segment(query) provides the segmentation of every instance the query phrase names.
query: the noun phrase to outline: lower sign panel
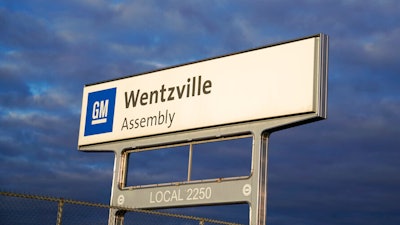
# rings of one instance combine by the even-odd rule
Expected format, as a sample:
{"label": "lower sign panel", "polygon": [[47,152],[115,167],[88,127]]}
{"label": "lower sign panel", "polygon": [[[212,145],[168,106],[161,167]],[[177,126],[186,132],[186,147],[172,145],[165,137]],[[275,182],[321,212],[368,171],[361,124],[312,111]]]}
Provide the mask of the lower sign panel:
{"label": "lower sign panel", "polygon": [[167,208],[175,206],[206,205],[212,204],[233,203],[243,203],[250,202],[251,191],[252,187],[248,180],[244,179],[242,180],[235,180],[210,183],[206,182],[195,184],[188,184],[173,186],[145,188],[121,191],[117,195],[118,200],[117,202],[119,206],[127,206],[135,208]]}

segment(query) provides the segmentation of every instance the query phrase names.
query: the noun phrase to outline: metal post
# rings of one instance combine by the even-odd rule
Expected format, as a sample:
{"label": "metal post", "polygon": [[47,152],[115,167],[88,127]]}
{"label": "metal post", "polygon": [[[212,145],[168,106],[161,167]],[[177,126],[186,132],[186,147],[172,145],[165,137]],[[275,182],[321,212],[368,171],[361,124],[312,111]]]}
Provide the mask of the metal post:
{"label": "metal post", "polygon": [[191,179],[192,163],[193,148],[193,144],[191,143],[190,142],[189,149],[189,153],[188,166],[188,170],[187,181],[190,181]]}
{"label": "metal post", "polygon": [[[120,152],[116,151],[115,152],[114,167],[113,176],[110,205],[112,206],[119,205],[117,201],[113,198],[115,190],[118,190],[123,183],[125,183],[126,178],[126,174],[125,172],[127,169],[127,157]],[[109,213],[109,218],[108,225],[123,225],[124,221],[124,216],[125,212],[119,210],[114,208],[110,208]]]}
{"label": "metal post", "polygon": [[250,225],[265,225],[267,217],[266,213],[267,205],[267,158],[268,138],[269,134],[261,132],[257,134],[256,133],[254,138],[253,155],[252,159],[253,163],[253,186],[255,190],[252,193],[252,200],[250,204]]}
{"label": "metal post", "polygon": [[61,225],[62,221],[62,214],[64,202],[64,200],[65,199],[61,198],[58,203],[57,219],[56,224],[57,225]]}
{"label": "metal post", "polygon": [[117,212],[115,215],[115,225],[123,225],[124,223],[124,216],[126,212],[124,211],[120,211],[122,210],[118,211]]}

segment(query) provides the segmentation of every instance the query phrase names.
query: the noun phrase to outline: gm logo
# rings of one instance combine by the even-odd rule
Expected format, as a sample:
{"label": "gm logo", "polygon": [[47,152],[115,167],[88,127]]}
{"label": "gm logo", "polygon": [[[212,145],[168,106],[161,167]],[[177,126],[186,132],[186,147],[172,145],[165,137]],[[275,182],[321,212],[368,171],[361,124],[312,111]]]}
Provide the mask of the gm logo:
{"label": "gm logo", "polygon": [[116,88],[110,88],[112,89],[101,90],[103,91],[92,92],[88,94],[88,100],[86,114],[85,131],[84,136],[88,136],[91,135],[112,132],[113,124],[115,103],[116,93]]}

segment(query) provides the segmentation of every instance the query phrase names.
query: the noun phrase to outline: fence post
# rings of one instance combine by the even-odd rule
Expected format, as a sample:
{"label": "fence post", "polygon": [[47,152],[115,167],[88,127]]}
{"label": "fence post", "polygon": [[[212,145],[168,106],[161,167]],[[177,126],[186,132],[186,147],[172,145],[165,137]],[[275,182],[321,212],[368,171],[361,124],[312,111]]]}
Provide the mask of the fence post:
{"label": "fence post", "polygon": [[62,221],[62,214],[64,202],[64,200],[65,199],[61,198],[58,203],[57,219],[56,225],[61,225]]}

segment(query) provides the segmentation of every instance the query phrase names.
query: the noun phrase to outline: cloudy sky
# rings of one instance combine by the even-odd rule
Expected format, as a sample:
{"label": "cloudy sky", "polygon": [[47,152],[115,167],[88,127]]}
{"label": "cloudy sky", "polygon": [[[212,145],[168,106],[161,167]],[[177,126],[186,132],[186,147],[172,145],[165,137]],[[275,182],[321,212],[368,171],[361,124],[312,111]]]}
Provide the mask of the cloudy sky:
{"label": "cloudy sky", "polygon": [[[109,202],[114,157],[113,153],[90,153],[77,151],[78,132],[83,85],[240,51],[320,33],[330,35],[328,120],[272,133],[269,146],[268,203],[268,224],[336,224],[391,225],[400,224],[400,94],[400,55],[398,51],[400,36],[400,2],[396,0],[301,0],[297,1],[277,0],[262,1],[220,0],[213,1],[87,0],[56,1],[50,0],[30,0],[24,1],[0,0],[0,190],[56,196],[105,203]],[[219,145],[221,149],[242,146],[246,147],[246,143]],[[244,220],[240,213],[234,213],[240,223]],[[204,165],[209,161],[203,159]]]}

